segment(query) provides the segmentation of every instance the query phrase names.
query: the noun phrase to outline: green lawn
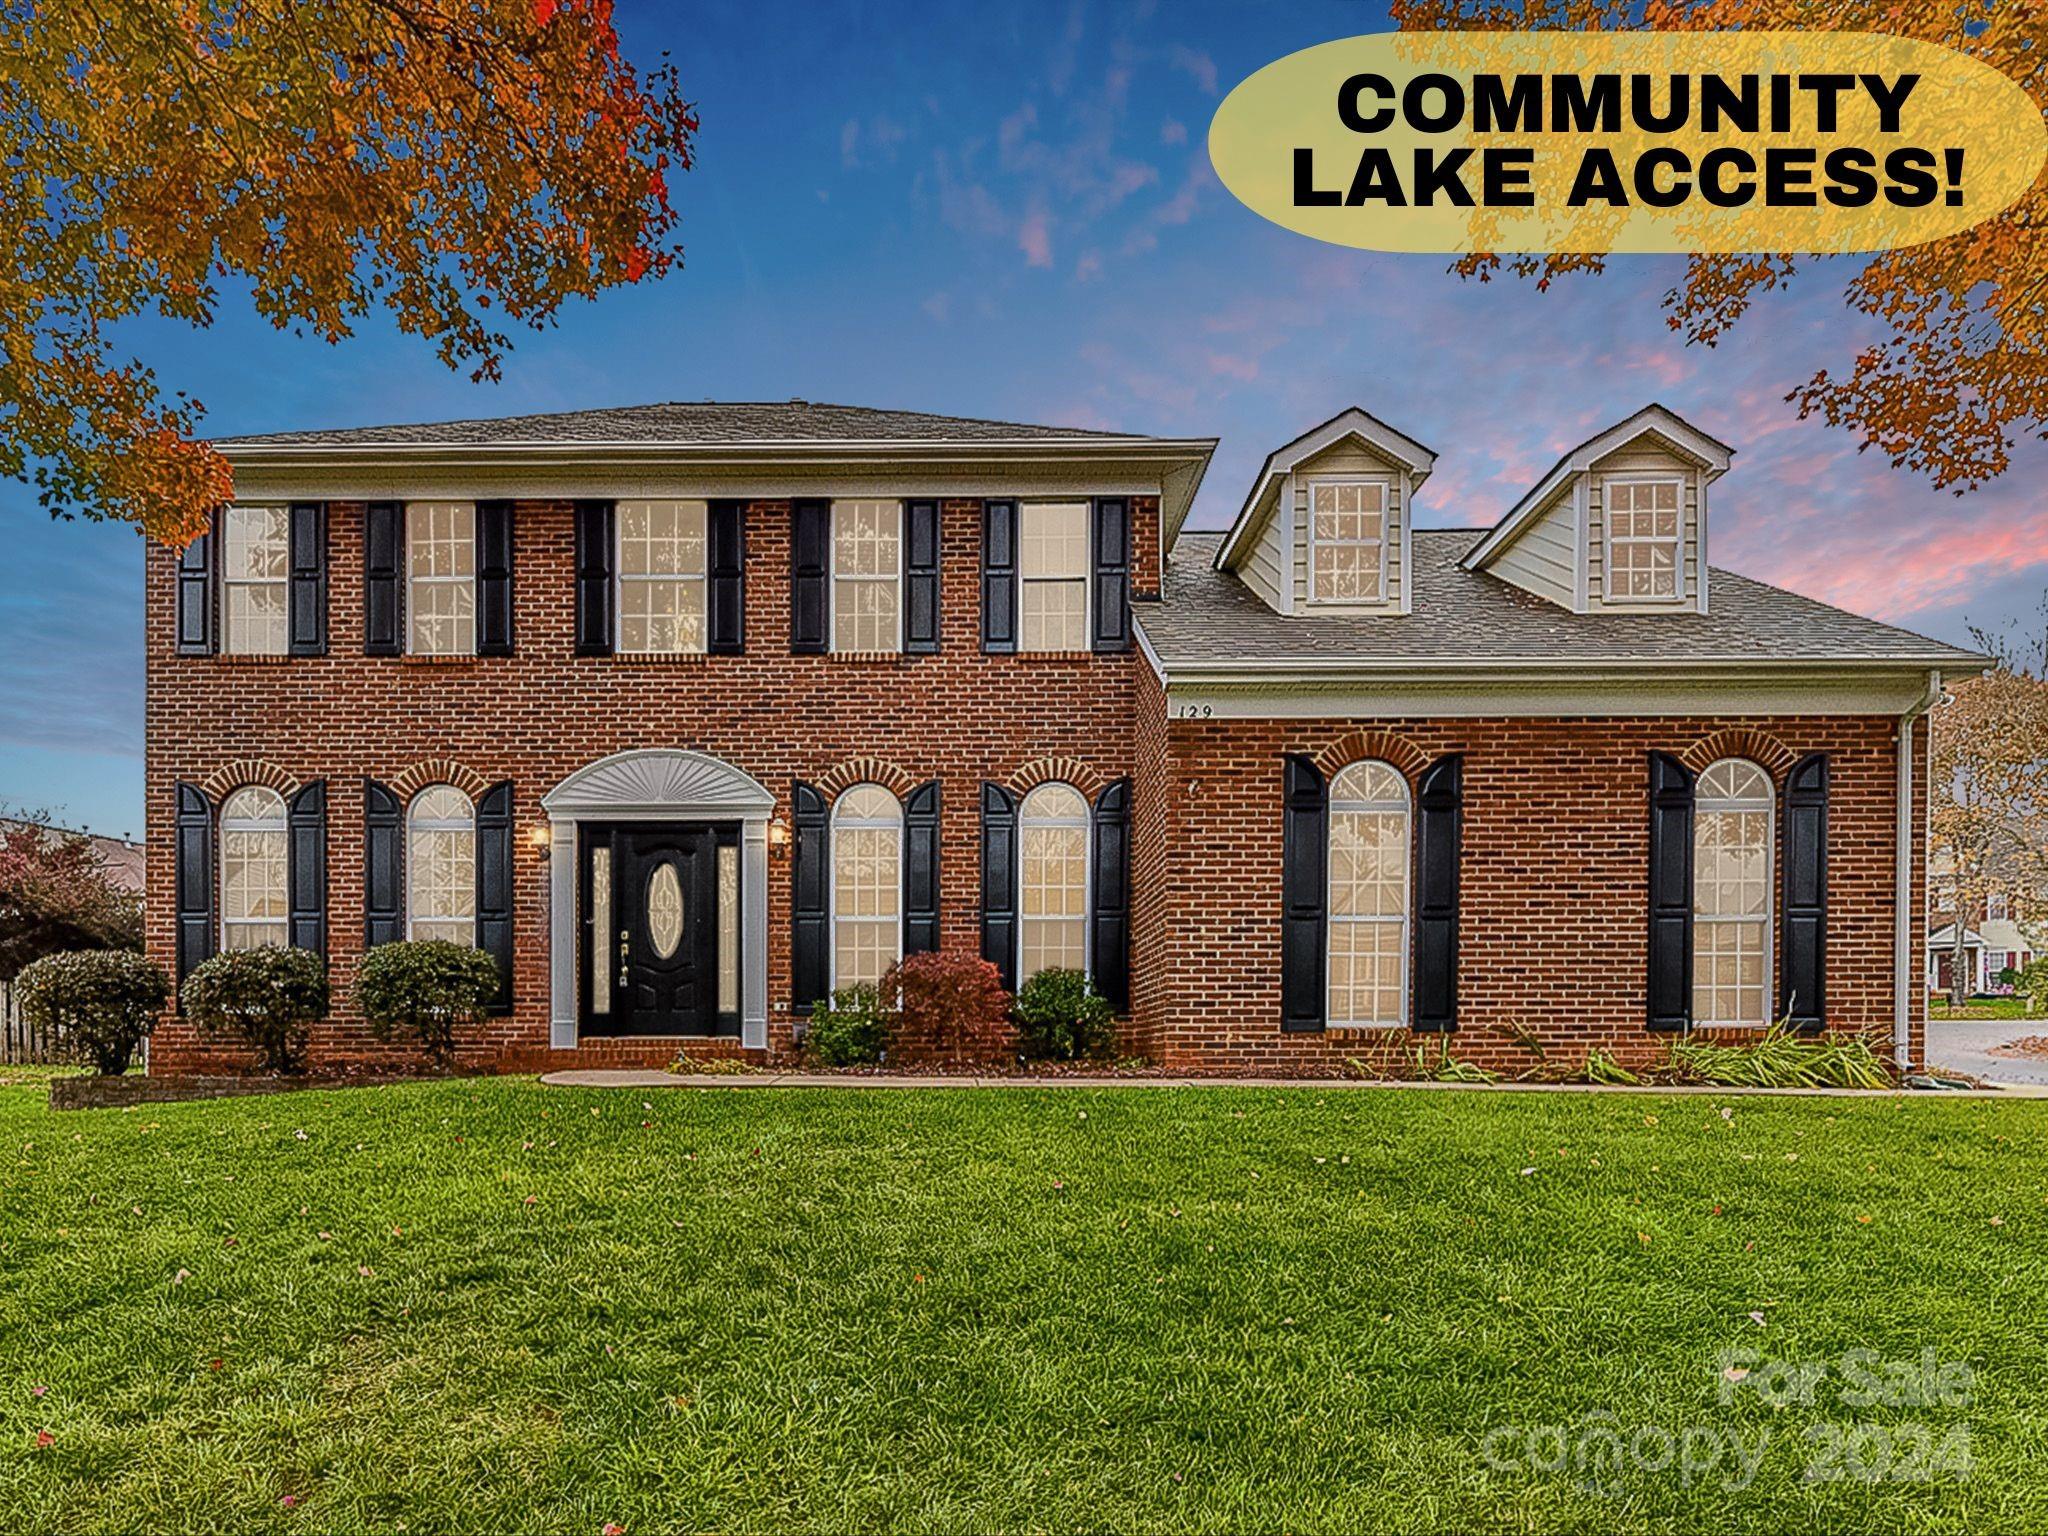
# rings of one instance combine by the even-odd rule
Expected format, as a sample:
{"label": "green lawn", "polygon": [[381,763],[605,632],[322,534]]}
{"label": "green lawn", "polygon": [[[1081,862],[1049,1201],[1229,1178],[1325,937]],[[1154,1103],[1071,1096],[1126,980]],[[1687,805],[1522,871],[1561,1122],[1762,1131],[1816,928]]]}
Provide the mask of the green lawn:
{"label": "green lawn", "polygon": [[[1168,1090],[566,1092],[502,1079],[53,1116],[35,1086],[0,1092],[0,1528],[24,1532],[326,1531],[652,1533],[682,1530],[2048,1530],[2048,1103],[1366,1091]],[[1854,1348],[1968,1368],[1967,1402],[1849,1406],[1838,1361]],[[1775,1408],[1722,1375],[1728,1348],[1831,1367],[1808,1403]],[[1612,1424],[1639,1452],[1582,1474],[1529,1429]],[[1759,1448],[1748,1487],[1658,1457],[1675,1444]],[[1889,1480],[1801,1481],[1811,1467],[1893,1472]]]}
{"label": "green lawn", "polygon": [[1945,996],[1930,1000],[1930,1015],[1933,1020],[1954,1019],[1988,1020],[1993,1019],[2024,1019],[2030,1017],[2026,1000],[2018,997],[1993,997],[1973,998],[1957,1009]]}

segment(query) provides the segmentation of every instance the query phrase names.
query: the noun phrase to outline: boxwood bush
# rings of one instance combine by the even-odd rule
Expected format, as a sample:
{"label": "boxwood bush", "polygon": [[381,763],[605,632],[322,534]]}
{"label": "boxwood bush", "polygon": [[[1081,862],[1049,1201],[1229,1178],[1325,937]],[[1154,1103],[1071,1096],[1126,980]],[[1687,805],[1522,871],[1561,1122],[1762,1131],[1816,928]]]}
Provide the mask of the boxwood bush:
{"label": "boxwood bush", "polygon": [[1018,991],[1014,1011],[1027,1052],[1044,1057],[1067,1060],[1102,1054],[1109,1047],[1113,1012],[1108,1002],[1096,992],[1084,971],[1048,968],[1033,975]]}
{"label": "boxwood bush", "polygon": [[408,1038],[415,1041],[434,1059],[445,1062],[453,1056],[457,1032],[481,1024],[496,997],[499,978],[495,959],[484,950],[444,940],[416,940],[390,943],[371,949],[362,960],[355,984],[354,998],[373,1034],[379,1039]]}
{"label": "boxwood bush", "polygon": [[193,968],[181,991],[182,1012],[207,1037],[231,1036],[252,1049],[265,1069],[282,1072],[297,1070],[312,1023],[326,1016],[330,993],[324,957],[308,950],[274,946],[221,953]]}
{"label": "boxwood bush", "polygon": [[57,1042],[67,1056],[90,1063],[100,1074],[119,1075],[127,1071],[136,1048],[148,1037],[169,996],[169,985],[161,968],[136,952],[113,950],[59,952],[25,966],[13,983],[22,1019],[32,1029]]}
{"label": "boxwood bush", "polygon": [[891,1021],[875,984],[862,983],[835,990],[828,1001],[815,1006],[805,1039],[805,1051],[820,1065],[835,1067],[871,1063],[881,1059]]}

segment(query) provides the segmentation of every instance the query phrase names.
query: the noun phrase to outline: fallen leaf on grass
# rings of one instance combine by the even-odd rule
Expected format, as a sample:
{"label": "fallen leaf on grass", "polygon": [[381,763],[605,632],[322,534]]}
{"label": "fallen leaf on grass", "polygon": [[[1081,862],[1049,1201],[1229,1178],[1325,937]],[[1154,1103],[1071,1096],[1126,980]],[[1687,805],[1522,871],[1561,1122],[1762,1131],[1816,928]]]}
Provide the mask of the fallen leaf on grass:
{"label": "fallen leaf on grass", "polygon": [[45,1430],[38,1430],[35,1439],[35,1445],[37,1449],[46,1449],[54,1444],[54,1436]]}

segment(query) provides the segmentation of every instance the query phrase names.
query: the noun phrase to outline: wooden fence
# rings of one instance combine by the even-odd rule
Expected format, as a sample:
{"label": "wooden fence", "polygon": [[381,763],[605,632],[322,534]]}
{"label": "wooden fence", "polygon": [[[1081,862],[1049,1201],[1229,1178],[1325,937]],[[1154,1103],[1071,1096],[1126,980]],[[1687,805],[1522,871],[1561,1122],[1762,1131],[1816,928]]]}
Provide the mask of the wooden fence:
{"label": "wooden fence", "polygon": [[12,985],[0,980],[0,1065],[52,1063],[63,1059],[54,1047],[54,1043],[39,1032],[32,1030],[22,1018]]}

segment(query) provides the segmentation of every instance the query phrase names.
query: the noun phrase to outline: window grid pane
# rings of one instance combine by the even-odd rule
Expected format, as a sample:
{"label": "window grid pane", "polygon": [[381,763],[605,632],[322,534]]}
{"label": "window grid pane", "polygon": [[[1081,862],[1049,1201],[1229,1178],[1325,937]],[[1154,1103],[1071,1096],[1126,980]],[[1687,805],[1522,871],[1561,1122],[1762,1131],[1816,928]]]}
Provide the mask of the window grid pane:
{"label": "window grid pane", "polygon": [[1020,983],[1047,968],[1086,970],[1086,939],[1088,831],[1086,802],[1070,785],[1046,784],[1027,795],[1020,815]]}
{"label": "window grid pane", "polygon": [[1681,534],[1681,518],[1678,483],[1668,480],[1611,480],[1604,484],[1608,554],[1608,594],[1613,597],[1645,599],[1675,598],[1678,594],[1678,565]]}
{"label": "window grid pane", "polygon": [[461,944],[475,943],[475,839],[473,810],[466,796],[451,786],[434,786],[417,794],[410,809],[407,857],[409,936],[416,939],[442,939]]}
{"label": "window grid pane", "polygon": [[1327,1008],[1330,1024],[1342,1026],[1398,1026],[1406,1022],[1410,881],[1410,806],[1406,781],[1389,764],[1369,761],[1351,764],[1337,775],[1331,784],[1328,881],[1329,957]]}
{"label": "window grid pane", "polygon": [[1381,580],[1384,549],[1386,488],[1383,482],[1321,482],[1310,484],[1312,569],[1311,594],[1316,601],[1378,601],[1382,594]]}
{"label": "window grid pane", "polygon": [[1020,507],[1020,648],[1029,652],[1087,651],[1088,536],[1089,510],[1086,503],[1026,503]]}
{"label": "window grid pane", "polygon": [[475,653],[475,576],[474,504],[465,502],[410,504],[408,510],[408,609],[411,652],[420,655],[467,655]]}
{"label": "window grid pane", "polygon": [[877,981],[900,956],[902,811],[892,795],[877,786],[865,785],[845,791],[834,808],[832,844],[835,988]]}
{"label": "window grid pane", "polygon": [[721,1014],[739,1012],[740,972],[740,954],[739,848],[735,845],[722,843],[717,849],[718,955],[717,1007]]}
{"label": "window grid pane", "polygon": [[845,652],[892,652],[901,649],[898,629],[901,544],[901,503],[891,500],[843,500],[832,503],[833,543],[833,650]]}
{"label": "window grid pane", "polygon": [[223,949],[236,950],[288,943],[288,899],[287,892],[288,842],[283,799],[273,790],[251,787],[233,793],[222,806],[220,836]]}
{"label": "window grid pane", "polygon": [[229,654],[286,654],[287,648],[288,514],[284,507],[229,507],[222,518],[223,650]]}
{"label": "window grid pane", "polygon": [[634,501],[618,503],[619,650],[629,653],[667,654],[703,652],[706,642],[707,503],[690,501]]}
{"label": "window grid pane", "polygon": [[1733,759],[1716,762],[1702,773],[1697,785],[1694,832],[1694,942],[1693,1015],[1695,1023],[1761,1025],[1769,1023],[1770,937],[1772,883],[1773,791],[1769,777],[1755,764]]}

